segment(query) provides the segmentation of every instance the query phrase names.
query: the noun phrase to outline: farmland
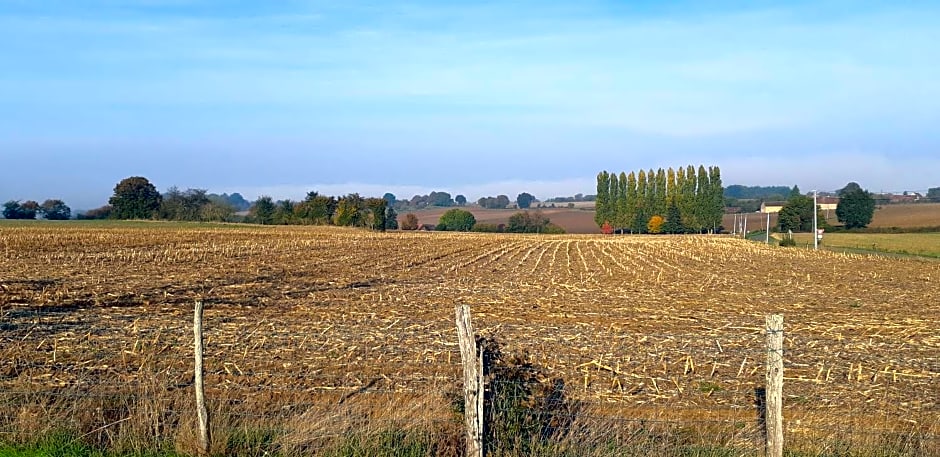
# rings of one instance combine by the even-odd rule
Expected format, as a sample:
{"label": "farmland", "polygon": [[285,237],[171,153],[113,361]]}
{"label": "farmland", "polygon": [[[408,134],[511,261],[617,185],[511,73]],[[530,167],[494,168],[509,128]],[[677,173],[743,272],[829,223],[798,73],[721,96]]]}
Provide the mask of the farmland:
{"label": "farmland", "polygon": [[[871,227],[876,228],[895,228],[907,229],[923,227],[940,227],[940,203],[918,203],[916,204],[897,204],[880,206],[875,211]],[[589,234],[600,233],[594,219],[594,212],[589,203],[579,202],[577,208],[567,208],[564,203],[555,208],[547,208],[539,209],[555,223],[565,229],[568,233],[579,234]],[[479,222],[498,224],[507,222],[509,217],[518,210],[511,209],[485,209],[475,206],[465,208],[473,212]],[[421,223],[436,224],[441,214],[449,208],[435,208],[414,211]],[[766,222],[766,216],[762,214],[752,213],[748,215],[748,230],[762,229]],[[725,214],[721,223],[729,232],[735,219],[734,214]],[[834,211],[829,211],[827,221],[831,224],[838,225]],[[777,224],[777,214],[772,214],[771,225]]]}
{"label": "farmland", "polygon": [[900,436],[909,455],[928,455],[940,447],[940,306],[940,263],[769,247],[726,237],[693,236],[659,237],[546,236],[436,233],[375,233],[335,228],[210,226],[173,224],[98,225],[40,224],[0,225],[0,440],[23,441],[66,424],[95,444],[132,447],[168,441],[184,451],[192,440],[191,418],[183,413],[191,395],[192,304],[198,298],[206,301],[207,383],[214,416],[222,421],[213,449],[226,449],[238,430],[278,430],[269,439],[283,450],[310,450],[365,423],[404,427],[453,427],[448,393],[460,385],[453,306],[470,304],[476,328],[563,385],[566,398],[579,405],[571,426],[582,443],[590,433],[604,433],[604,442],[637,438],[608,435],[625,421],[650,433],[657,423],[674,431],[650,440],[755,450],[754,389],[763,385],[765,313],[784,313],[787,329],[785,407],[788,440],[796,450],[836,442],[851,446],[878,446]]}
{"label": "farmland", "polygon": [[[940,258],[940,233],[914,233],[892,234],[864,233],[844,233],[837,232],[824,234],[823,247],[837,249],[845,249],[863,252],[867,251]],[[795,234],[794,237],[799,244],[812,245],[813,241],[811,234]]]}

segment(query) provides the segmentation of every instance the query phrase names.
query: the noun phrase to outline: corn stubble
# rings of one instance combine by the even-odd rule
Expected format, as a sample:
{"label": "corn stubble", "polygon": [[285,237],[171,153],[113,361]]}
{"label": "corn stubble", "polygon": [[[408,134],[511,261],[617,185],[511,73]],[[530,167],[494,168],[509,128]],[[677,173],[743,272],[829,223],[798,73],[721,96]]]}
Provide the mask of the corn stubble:
{"label": "corn stubble", "polygon": [[755,454],[761,448],[754,389],[763,385],[763,315],[774,311],[786,315],[784,411],[788,449],[830,453],[853,449],[892,449],[903,455],[931,455],[940,447],[940,263],[774,248],[729,238],[700,236],[652,237],[554,236],[436,233],[377,233],[317,227],[227,228],[155,226],[101,229],[76,225],[2,228],[0,241],[0,441],[20,444],[63,429],[84,443],[124,451],[169,448],[192,453],[196,440],[192,385],[192,303],[205,299],[206,375],[214,453],[349,454],[352,442],[366,453],[386,440],[412,442],[419,453],[453,455],[461,453],[460,371],[453,311],[455,304],[471,304],[475,328],[533,366],[575,406],[551,417],[565,427],[549,427],[552,436],[533,437],[553,452],[579,455],[668,454],[678,449],[729,448]]}

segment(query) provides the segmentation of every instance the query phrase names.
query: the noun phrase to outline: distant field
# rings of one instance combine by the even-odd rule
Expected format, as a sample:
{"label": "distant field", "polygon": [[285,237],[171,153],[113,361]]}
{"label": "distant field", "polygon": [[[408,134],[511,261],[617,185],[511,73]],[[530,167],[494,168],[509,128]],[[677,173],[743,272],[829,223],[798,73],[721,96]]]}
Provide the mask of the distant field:
{"label": "distant field", "polygon": [[923,203],[917,204],[884,205],[876,209],[871,227],[899,227],[903,228],[912,227],[933,227],[940,226],[940,203]]}
{"label": "distant field", "polygon": [[[875,234],[861,233],[832,233],[824,235],[823,245],[827,247],[853,249],[925,256],[940,258],[940,233]],[[794,236],[799,244],[812,244],[812,236],[808,234],[795,234]]]}
{"label": "distant field", "polygon": [[[581,234],[600,233],[594,221],[594,211],[581,209],[563,208],[555,208],[529,209],[533,211],[538,210],[544,214],[554,223],[565,229],[568,233]],[[504,224],[508,223],[509,217],[520,210],[516,209],[487,209],[476,206],[469,206],[461,208],[473,213],[478,223]],[[452,208],[445,208],[436,207],[410,212],[417,216],[420,224],[437,224],[438,220],[443,213]],[[399,213],[400,221],[404,214],[409,214],[407,210]],[[566,204],[557,204],[561,206]]]}
{"label": "distant field", "polygon": [[[886,205],[876,209],[871,227],[876,228],[896,227],[901,228],[931,227],[940,226],[940,203],[928,203],[926,204],[910,204]],[[579,234],[600,233],[594,221],[594,211],[584,206],[589,202],[581,202],[577,208],[557,207],[540,209],[554,223],[565,229],[568,233]],[[479,222],[496,224],[507,223],[510,216],[520,210],[512,209],[498,210],[481,208],[477,206],[468,206],[463,208],[471,211]],[[436,224],[439,218],[448,208],[432,208],[412,212],[418,216],[420,223]],[[758,213],[747,213],[748,230],[762,230],[766,223],[766,215]],[[733,214],[725,214],[722,224],[729,232],[733,226],[735,218]],[[834,211],[830,211],[827,220],[830,224],[838,224]],[[771,225],[777,225],[777,214],[771,214]],[[408,213],[403,211],[400,216]],[[558,207],[566,204],[557,204]]]}

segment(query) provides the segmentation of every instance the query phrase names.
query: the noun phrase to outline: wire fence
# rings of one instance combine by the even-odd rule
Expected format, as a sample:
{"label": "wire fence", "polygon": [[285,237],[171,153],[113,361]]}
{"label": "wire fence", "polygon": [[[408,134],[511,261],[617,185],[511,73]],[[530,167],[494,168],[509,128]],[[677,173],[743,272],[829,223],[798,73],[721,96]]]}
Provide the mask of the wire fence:
{"label": "wire fence", "polygon": [[[752,326],[677,329],[671,333],[631,331],[615,328],[536,328],[523,324],[485,324],[478,331],[486,350],[484,451],[501,455],[671,455],[687,451],[761,455],[765,444],[762,403],[767,357],[766,330],[758,318]],[[335,332],[300,335],[281,332],[276,325],[239,320],[217,313],[206,319],[205,377],[214,452],[251,455],[345,454],[388,446],[411,446],[428,455],[461,455],[465,452],[462,367],[453,321],[389,330],[382,339],[367,331],[369,317],[352,320],[337,332],[350,337],[341,344],[329,340]],[[166,310],[180,315],[179,324],[152,326],[140,312],[96,320],[67,309],[21,307],[2,310],[0,332],[0,442],[17,444],[64,432],[69,440],[117,450],[170,449],[193,453],[197,439],[193,388],[192,335],[184,310]],[[787,450],[814,454],[848,452],[915,456],[940,455],[940,354],[934,341],[901,341],[839,333],[802,332],[798,328],[785,330],[784,433]],[[904,359],[880,355],[897,354],[903,347]]]}

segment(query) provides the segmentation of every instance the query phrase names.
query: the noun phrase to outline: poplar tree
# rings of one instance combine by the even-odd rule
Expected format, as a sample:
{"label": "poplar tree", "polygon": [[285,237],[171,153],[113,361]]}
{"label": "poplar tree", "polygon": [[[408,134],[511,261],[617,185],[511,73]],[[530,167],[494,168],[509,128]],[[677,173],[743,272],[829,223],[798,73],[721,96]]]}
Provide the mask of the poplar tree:
{"label": "poplar tree", "polygon": [[623,172],[621,172],[618,180],[620,188],[618,194],[617,208],[615,221],[618,228],[623,229],[629,228],[630,220],[627,216],[629,212],[628,204],[629,188],[629,183],[627,175]]}
{"label": "poplar tree", "polygon": [[667,178],[664,169],[659,168],[656,173],[655,182],[656,180],[655,209],[654,214],[656,215],[665,216],[667,201]]}
{"label": "poplar tree", "polygon": [[605,221],[610,223],[616,227],[616,222],[619,218],[618,215],[620,186],[618,176],[615,172],[611,172],[609,179],[610,180],[609,187],[608,205],[607,216]]}
{"label": "poplar tree", "polygon": [[624,228],[630,228],[631,232],[633,231],[633,221],[635,220],[638,209],[639,201],[637,186],[637,179],[635,173],[631,171],[631,173],[627,176],[626,195],[626,210],[624,211],[623,218]]}
{"label": "poplar tree", "polygon": [[686,168],[684,185],[681,190],[680,212],[683,220],[684,227],[689,231],[693,231],[698,224],[696,211],[694,211],[696,204],[695,193],[696,195],[696,185],[697,181],[694,167],[689,164]]}
{"label": "poplar tree", "polygon": [[677,194],[677,181],[676,174],[675,170],[670,166],[667,171],[666,182],[667,189],[666,190],[666,201],[670,206],[676,202]]}
{"label": "poplar tree", "polygon": [[723,186],[721,181],[720,170],[718,166],[713,166],[709,168],[709,183],[711,195],[710,208],[710,224],[713,230],[717,231],[717,228],[721,225],[724,212],[724,205]]}
{"label": "poplar tree", "polygon": [[645,233],[648,220],[648,213],[649,209],[647,204],[648,186],[646,171],[641,169],[637,176],[637,205],[632,224],[633,232],[640,233]]}
{"label": "poplar tree", "polygon": [[610,188],[610,174],[606,171],[601,171],[597,177],[597,189],[595,205],[595,221],[599,228],[601,227],[607,219],[607,215],[609,202]]}
{"label": "poplar tree", "polygon": [[697,182],[696,203],[695,210],[697,214],[697,222],[696,229],[700,232],[705,231],[709,222],[708,218],[709,214],[708,208],[710,205],[710,186],[707,172],[704,166],[700,165],[698,169]]}

